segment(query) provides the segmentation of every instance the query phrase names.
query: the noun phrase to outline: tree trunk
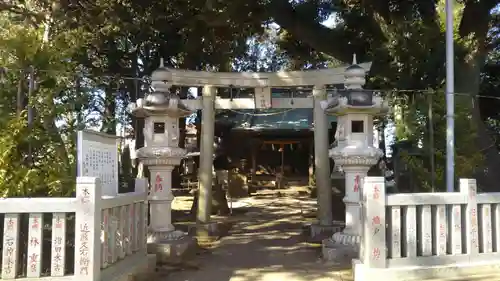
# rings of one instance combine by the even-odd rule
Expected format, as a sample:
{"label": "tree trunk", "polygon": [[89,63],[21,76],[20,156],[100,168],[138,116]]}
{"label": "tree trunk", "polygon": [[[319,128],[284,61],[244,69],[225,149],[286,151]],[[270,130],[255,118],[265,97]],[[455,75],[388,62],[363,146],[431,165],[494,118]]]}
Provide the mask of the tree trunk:
{"label": "tree trunk", "polygon": [[25,106],[25,97],[23,83],[24,85],[24,72],[21,72],[19,76],[18,88],[17,93],[17,99],[16,97],[17,103],[17,116],[20,117],[23,110],[24,110]]}
{"label": "tree trunk", "polygon": [[102,132],[109,134],[116,135],[116,127],[117,123],[116,116],[116,95],[114,85],[110,83],[106,86],[105,91],[104,109],[103,118]]}
{"label": "tree trunk", "polygon": [[479,187],[484,191],[498,191],[496,186],[500,179],[500,155],[497,148],[495,139],[491,135],[486,126],[481,115],[477,95],[479,91],[480,83],[480,74],[485,62],[488,51],[487,47],[487,37],[491,16],[490,11],[497,5],[497,1],[493,0],[485,0],[483,1],[470,1],[465,4],[461,21],[459,27],[459,34],[461,37],[462,44],[458,50],[459,54],[462,50],[462,59],[459,60],[455,68],[455,93],[460,93],[455,97],[458,99],[467,98],[471,106],[471,115],[472,119],[476,125],[476,143],[478,150],[484,155],[484,162],[483,169],[477,169],[476,176]]}
{"label": "tree trunk", "polygon": [[[132,115],[132,124],[134,133],[135,145],[134,150],[137,151],[138,149],[143,147],[145,143],[143,129],[144,131],[145,123],[144,118],[137,118]],[[133,87],[135,88],[130,92],[135,94],[131,95],[131,99],[134,103],[138,98],[144,98],[144,92],[142,82],[141,80],[135,80]],[[134,168],[134,177],[148,177],[149,175],[147,167],[143,167],[143,175],[139,175],[140,171],[139,166],[140,162],[139,159],[135,159]],[[134,73],[139,73],[140,69],[136,58],[133,62]],[[138,56],[137,52],[136,54],[137,58]]]}
{"label": "tree trunk", "polygon": [[[65,144],[63,139],[56,125],[56,120],[55,116],[47,115],[43,117],[43,126],[45,130],[50,137],[53,142],[59,144],[55,146],[58,161],[62,161],[62,166],[68,170],[68,174],[76,176],[76,171],[72,171],[71,166]],[[53,108],[56,106],[52,107]]]}
{"label": "tree trunk", "polygon": [[476,145],[479,152],[483,153],[484,161],[484,168],[476,171],[477,182],[482,191],[498,191],[497,184],[500,180],[500,155],[497,148],[495,139],[492,136],[485,124],[480,112],[479,102],[476,96],[479,90],[481,68],[485,60],[485,55],[476,53],[473,59],[459,63],[456,68],[456,93],[467,93],[471,96],[456,95],[456,100],[461,100],[466,99],[470,100],[471,112],[471,116],[476,126]]}
{"label": "tree trunk", "polygon": [[[184,117],[179,119],[178,123],[179,133],[179,147],[181,148],[185,148],[186,134],[186,118]],[[181,187],[182,177],[182,171],[181,173],[182,167],[182,163],[181,161],[181,165],[175,167],[175,168],[172,173],[172,187],[176,187],[179,188]],[[179,97],[184,100],[187,96],[189,88],[185,87],[181,87]],[[171,90],[174,91],[174,89]]]}

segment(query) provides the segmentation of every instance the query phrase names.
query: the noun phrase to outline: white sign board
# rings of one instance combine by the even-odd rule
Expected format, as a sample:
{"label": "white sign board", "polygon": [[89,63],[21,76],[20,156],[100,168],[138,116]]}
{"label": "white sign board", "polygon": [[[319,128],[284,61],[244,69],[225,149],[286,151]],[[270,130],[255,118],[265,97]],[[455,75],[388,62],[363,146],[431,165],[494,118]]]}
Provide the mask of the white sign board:
{"label": "white sign board", "polygon": [[91,131],[83,130],[85,131],[78,131],[77,142],[77,176],[96,177],[100,179],[102,187],[102,195],[107,195],[112,196],[118,194],[118,170],[119,166],[118,159],[118,138],[117,136]]}
{"label": "white sign board", "polygon": [[268,109],[272,107],[271,87],[257,87],[254,92],[255,96],[255,107],[258,109]]}

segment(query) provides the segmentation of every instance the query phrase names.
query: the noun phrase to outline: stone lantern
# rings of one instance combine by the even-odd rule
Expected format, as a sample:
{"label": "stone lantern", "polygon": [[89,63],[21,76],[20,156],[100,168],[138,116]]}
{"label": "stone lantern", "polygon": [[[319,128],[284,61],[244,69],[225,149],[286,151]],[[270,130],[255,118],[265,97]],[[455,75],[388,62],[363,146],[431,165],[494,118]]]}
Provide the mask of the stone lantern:
{"label": "stone lantern", "polygon": [[[330,149],[329,155],[342,170],[345,177],[345,196],[343,200],[346,206],[345,227],[343,231],[334,234],[332,238],[323,242],[324,249],[323,253],[327,259],[333,259],[337,256],[343,256],[350,255],[343,251],[339,252],[339,249],[348,249],[355,258],[360,241],[361,225],[361,206],[360,202],[362,191],[363,181],[371,167],[377,164],[383,153],[379,148],[374,146],[373,117],[387,112],[389,108],[388,104],[379,96],[372,91],[363,90],[362,86],[365,84],[365,70],[356,63],[356,57],[354,56],[353,64],[345,70],[345,89],[336,92],[321,105],[326,113],[338,116],[336,138],[338,142],[336,147]],[[347,245],[352,247],[342,247],[338,245]]]}
{"label": "stone lantern", "polygon": [[185,149],[179,147],[179,118],[186,117],[194,112],[182,105],[178,95],[170,92],[171,73],[163,65],[162,59],[160,68],[153,72],[152,79],[153,92],[147,95],[145,99],[139,99],[129,107],[133,115],[139,118],[144,118],[145,124],[144,130],[145,146],[136,151],[137,157],[150,170],[150,188],[149,192],[150,220],[148,235],[148,252],[157,254],[159,261],[169,258],[173,255],[179,255],[179,251],[185,251],[194,241],[183,232],[177,231],[172,224],[171,205],[174,198],[172,191],[172,172],[175,166],[179,165],[187,153]]}

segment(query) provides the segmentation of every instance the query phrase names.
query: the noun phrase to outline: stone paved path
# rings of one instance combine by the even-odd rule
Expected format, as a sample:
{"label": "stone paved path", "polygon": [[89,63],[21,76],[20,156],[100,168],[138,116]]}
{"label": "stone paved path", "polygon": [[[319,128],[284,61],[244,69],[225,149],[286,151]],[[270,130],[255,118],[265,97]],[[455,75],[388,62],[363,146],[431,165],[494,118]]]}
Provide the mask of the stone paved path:
{"label": "stone paved path", "polygon": [[347,266],[336,266],[326,264],[319,259],[319,248],[304,242],[305,238],[301,234],[302,227],[307,220],[304,215],[315,207],[313,200],[304,197],[300,199],[288,197],[281,197],[274,194],[251,198],[247,201],[251,206],[246,214],[238,218],[229,235],[221,239],[218,245],[208,253],[198,256],[193,262],[198,265],[199,269],[173,272],[164,277],[161,281],[303,281],[352,280]]}

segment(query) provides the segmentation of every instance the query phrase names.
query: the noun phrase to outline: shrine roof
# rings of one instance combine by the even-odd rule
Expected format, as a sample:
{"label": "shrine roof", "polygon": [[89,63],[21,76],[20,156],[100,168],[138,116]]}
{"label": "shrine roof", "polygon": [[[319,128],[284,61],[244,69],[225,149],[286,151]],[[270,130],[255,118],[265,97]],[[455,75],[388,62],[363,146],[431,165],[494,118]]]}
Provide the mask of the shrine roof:
{"label": "shrine roof", "polygon": [[[233,129],[242,130],[274,130],[278,129],[293,130],[302,130],[313,129],[313,108],[291,108],[289,109],[251,109],[229,110],[220,111],[216,116],[217,122],[220,123],[231,125]],[[336,122],[336,116],[328,116],[328,122]],[[282,94],[273,92],[273,97],[282,97]]]}

